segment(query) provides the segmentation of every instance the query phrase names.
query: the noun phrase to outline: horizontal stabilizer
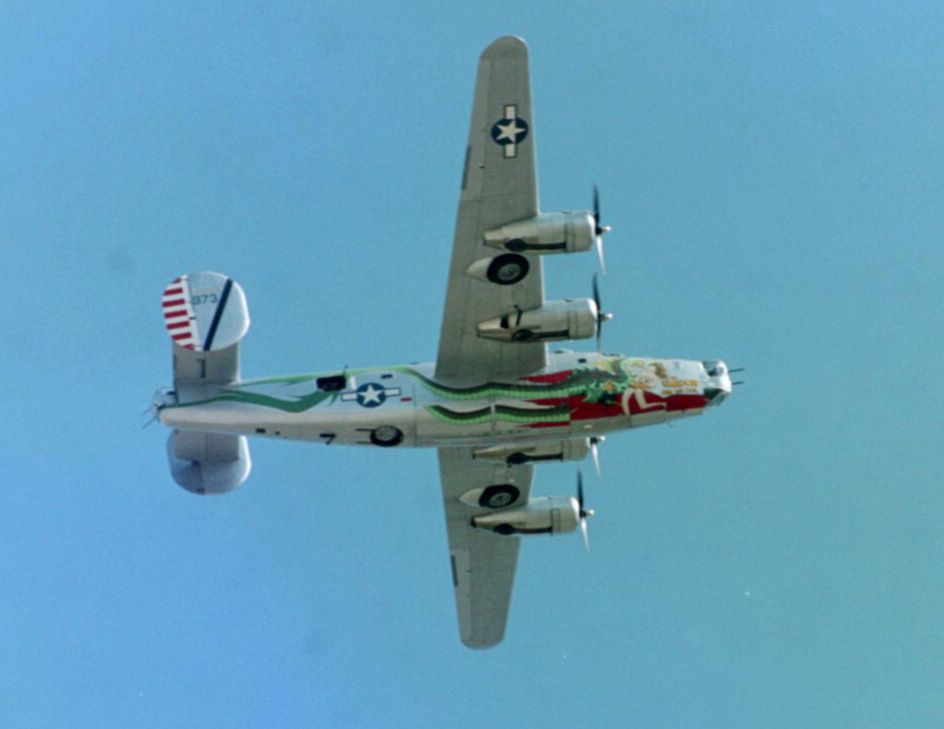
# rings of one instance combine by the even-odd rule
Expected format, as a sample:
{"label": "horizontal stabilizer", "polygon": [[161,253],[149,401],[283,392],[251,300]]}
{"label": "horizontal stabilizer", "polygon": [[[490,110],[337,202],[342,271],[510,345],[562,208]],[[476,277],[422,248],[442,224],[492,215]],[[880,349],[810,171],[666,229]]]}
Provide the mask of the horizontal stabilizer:
{"label": "horizontal stabilizer", "polygon": [[251,461],[247,440],[244,436],[175,430],[168,438],[167,451],[172,476],[179,485],[190,492],[201,494],[219,494],[233,490],[245,481],[251,470]]}
{"label": "horizontal stabilizer", "polygon": [[227,276],[212,272],[199,272],[180,276],[165,288],[162,297],[162,310],[166,329],[174,344],[174,375],[175,385],[190,383],[208,384],[233,382],[239,378],[239,359],[238,344],[248,331],[250,321],[245,294],[239,284]]}

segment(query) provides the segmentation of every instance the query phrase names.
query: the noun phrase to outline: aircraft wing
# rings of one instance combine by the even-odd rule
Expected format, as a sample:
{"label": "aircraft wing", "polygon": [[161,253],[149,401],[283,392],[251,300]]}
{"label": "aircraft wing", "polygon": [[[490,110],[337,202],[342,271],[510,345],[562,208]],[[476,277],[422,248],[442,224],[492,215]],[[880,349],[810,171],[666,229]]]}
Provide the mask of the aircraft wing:
{"label": "aircraft wing", "polygon": [[474,263],[497,256],[504,251],[483,244],[483,232],[509,223],[535,216],[539,210],[527,45],[521,39],[509,36],[495,40],[483,53],[479,63],[447,291],[436,369],[437,377],[479,380],[504,376],[517,377],[545,367],[547,359],[544,343],[507,343],[478,337],[477,324],[515,310],[516,306],[525,311],[543,305],[543,273],[540,255],[526,255],[530,272],[518,284],[502,285],[477,279],[467,272]]}
{"label": "aircraft wing", "polygon": [[520,538],[516,536],[504,536],[471,526],[472,517],[492,511],[476,504],[475,492],[496,484],[511,484],[519,490],[518,504],[526,503],[529,497],[533,468],[529,465],[506,466],[503,462],[475,460],[471,448],[439,448],[439,458],[456,603],[461,638],[464,644],[473,648],[487,648],[500,642],[504,636],[519,548]]}

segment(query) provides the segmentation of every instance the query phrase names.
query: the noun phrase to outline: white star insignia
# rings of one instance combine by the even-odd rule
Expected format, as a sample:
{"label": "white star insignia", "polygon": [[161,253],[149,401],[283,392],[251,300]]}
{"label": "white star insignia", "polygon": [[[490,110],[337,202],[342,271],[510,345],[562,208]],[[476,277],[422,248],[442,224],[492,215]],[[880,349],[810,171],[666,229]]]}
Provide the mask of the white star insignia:
{"label": "white star insignia", "polygon": [[380,395],[384,391],[376,388],[372,385],[368,385],[361,393],[364,404],[376,402],[381,402]]}
{"label": "white star insignia", "polygon": [[497,125],[501,133],[497,136],[496,141],[500,141],[506,139],[515,142],[517,135],[525,130],[522,128],[517,126],[516,119],[511,119],[508,124],[503,124],[499,122]]}

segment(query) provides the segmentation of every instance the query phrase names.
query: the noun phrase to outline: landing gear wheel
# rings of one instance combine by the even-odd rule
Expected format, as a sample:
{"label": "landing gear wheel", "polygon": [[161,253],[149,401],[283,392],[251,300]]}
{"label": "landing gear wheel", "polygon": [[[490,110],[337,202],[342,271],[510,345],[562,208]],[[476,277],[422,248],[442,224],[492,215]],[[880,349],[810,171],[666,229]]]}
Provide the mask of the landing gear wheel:
{"label": "landing gear wheel", "polygon": [[530,265],[526,257],[513,253],[499,255],[494,258],[488,267],[486,275],[489,281],[501,285],[512,285],[522,280],[528,274]]}
{"label": "landing gear wheel", "polygon": [[527,455],[522,452],[516,452],[507,457],[506,463],[510,465],[521,465],[525,463],[529,460]]}
{"label": "landing gear wheel", "polygon": [[494,528],[494,531],[499,534],[507,536],[514,534],[515,530],[510,524],[504,523],[506,524],[501,524]]}
{"label": "landing gear wheel", "polygon": [[484,490],[479,498],[479,505],[483,507],[494,509],[500,509],[509,506],[517,501],[520,495],[519,489],[511,484],[499,484],[489,486]]}
{"label": "landing gear wheel", "polygon": [[520,329],[515,332],[512,337],[513,341],[518,342],[528,342],[534,338],[534,332],[528,329]]}
{"label": "landing gear wheel", "polygon": [[374,445],[385,447],[392,447],[401,443],[403,439],[403,433],[399,428],[389,425],[381,425],[370,432],[370,442]]}

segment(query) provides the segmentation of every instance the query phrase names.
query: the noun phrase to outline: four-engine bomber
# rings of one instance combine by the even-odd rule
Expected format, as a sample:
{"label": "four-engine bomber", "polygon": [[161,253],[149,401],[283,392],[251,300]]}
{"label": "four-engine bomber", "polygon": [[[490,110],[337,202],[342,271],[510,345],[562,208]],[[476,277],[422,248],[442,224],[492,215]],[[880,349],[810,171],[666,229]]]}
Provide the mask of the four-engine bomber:
{"label": "four-engine bomber", "polygon": [[[153,403],[156,416],[172,430],[167,446],[171,472],[178,485],[197,494],[228,492],[245,481],[251,470],[248,436],[383,448],[435,447],[438,451],[451,572],[461,639],[475,649],[496,645],[504,635],[521,536],[568,533],[580,529],[586,542],[588,516],[580,477],[576,496],[531,497],[534,465],[550,461],[578,461],[591,454],[599,472],[598,447],[608,433],[698,415],[721,403],[731,392],[730,372],[723,362],[632,357],[603,353],[599,333],[610,315],[602,310],[595,277],[592,298],[544,300],[543,256],[595,250],[605,274],[599,196],[594,189],[592,211],[541,212],[538,205],[528,51],[522,39],[505,36],[486,48],[480,59],[436,362],[243,380],[240,371],[240,343],[249,328],[248,306],[242,288],[228,276],[204,271],[178,277],[166,288],[161,302],[165,323],[173,342],[173,387],[159,391]],[[595,338],[596,352],[548,351],[547,341]]]}

